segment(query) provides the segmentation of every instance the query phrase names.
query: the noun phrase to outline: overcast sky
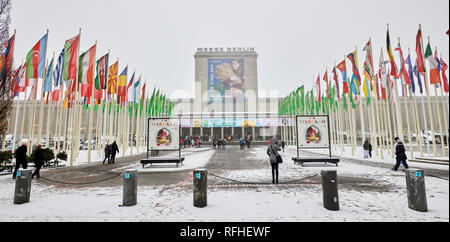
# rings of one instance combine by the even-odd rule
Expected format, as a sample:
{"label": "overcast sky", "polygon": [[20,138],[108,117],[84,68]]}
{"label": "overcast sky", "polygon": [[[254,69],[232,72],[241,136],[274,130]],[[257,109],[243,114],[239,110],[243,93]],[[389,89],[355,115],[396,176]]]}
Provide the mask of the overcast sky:
{"label": "overcast sky", "polygon": [[[20,62],[37,41],[49,30],[48,56],[59,54],[64,45],[64,41],[78,34],[79,28],[82,27],[81,50],[85,51],[98,40],[97,59],[110,49],[110,63],[120,57],[120,71],[128,64],[130,69],[147,77],[147,85],[156,85],[169,94],[192,97],[195,76],[193,56],[198,47],[254,47],[258,55],[258,75],[260,96],[264,96],[266,90],[279,90],[279,96],[284,96],[303,83],[307,89],[312,87],[315,78],[331,68],[357,47],[361,69],[365,54],[362,49],[371,36],[373,46],[374,64],[378,64],[381,46],[386,59],[386,23],[390,24],[391,48],[396,48],[399,36],[404,53],[410,46],[413,58],[418,24],[422,24],[423,37],[430,36],[432,48],[436,46],[447,64],[449,59],[449,36],[445,34],[449,27],[449,0],[391,0],[363,1],[351,0],[295,1],[281,0],[273,1],[251,0],[167,0],[163,1],[117,0],[41,0],[37,1],[23,0],[13,0],[11,29],[17,29],[15,52],[16,63]],[[394,55],[398,62],[398,51]]]}

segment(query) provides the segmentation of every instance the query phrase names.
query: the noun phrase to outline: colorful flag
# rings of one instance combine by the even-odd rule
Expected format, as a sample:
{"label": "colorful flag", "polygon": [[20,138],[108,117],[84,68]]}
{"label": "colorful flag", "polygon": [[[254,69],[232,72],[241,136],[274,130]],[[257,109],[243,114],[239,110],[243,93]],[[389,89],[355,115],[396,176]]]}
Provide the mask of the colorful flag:
{"label": "colorful flag", "polygon": [[416,59],[418,71],[420,73],[425,73],[425,67],[423,55],[423,45],[421,29],[419,28],[416,38],[416,51],[417,59]]}
{"label": "colorful flag", "polygon": [[403,81],[402,85],[410,85],[410,81],[411,82],[405,67],[405,62],[402,51],[400,44],[399,42],[398,45],[395,51],[399,51],[400,52],[399,56],[400,54],[401,66],[399,74],[398,72],[398,77],[404,76],[403,77]]}
{"label": "colorful flag", "polygon": [[125,68],[122,72],[119,77],[118,86],[118,93],[117,93],[120,98],[121,102],[125,99],[126,95],[127,76],[127,68],[129,67],[125,67]]}
{"label": "colorful flag", "polygon": [[349,89],[348,88],[347,78],[346,71],[345,58],[342,62],[337,65],[337,68],[341,71],[343,82],[343,92],[344,94],[348,93]]}
{"label": "colorful flag", "polygon": [[64,50],[63,48],[58,58],[58,60],[54,72],[53,70],[53,75],[54,85],[53,83],[54,88],[52,92],[52,101],[59,101],[59,96],[60,90],[62,87],[63,74],[64,56]]}
{"label": "colorful flag", "polygon": [[448,93],[449,91],[449,87],[448,80],[445,74],[446,70],[447,72],[448,67],[446,63],[444,62],[442,58],[440,60],[442,64],[442,68],[441,72],[443,83],[444,91]]}
{"label": "colorful flag", "polygon": [[127,86],[127,101],[130,102],[134,102],[135,97],[134,96],[135,92],[134,88],[135,90],[134,86],[132,87],[134,80],[135,74],[134,72],[130,80],[130,81]]}
{"label": "colorful flag", "polygon": [[46,74],[46,76],[44,82],[44,88],[43,93],[51,92],[52,90],[52,79],[53,59],[52,59],[49,66],[48,67]]}
{"label": "colorful flag", "polygon": [[391,65],[391,71],[390,75],[395,76],[393,77],[398,78],[397,70],[396,66],[392,52],[391,46],[390,43],[389,30],[387,30],[387,38],[386,36],[387,48],[388,55]]}
{"label": "colorful flag", "polygon": [[[79,41],[79,35],[76,36],[70,39],[65,42],[64,51],[64,61],[63,76],[63,80],[67,81],[72,80],[70,81],[75,81],[77,77],[77,63],[78,59]],[[72,85],[72,93],[74,89],[75,90],[73,83]]]}
{"label": "colorful flag", "polygon": [[328,99],[330,95],[329,90],[328,84],[328,80],[327,69],[324,75],[323,79],[325,82],[327,89],[327,97]]}
{"label": "colorful flag", "polygon": [[21,92],[25,92],[25,90],[28,85],[28,80],[26,77],[26,62],[20,69],[18,73],[18,83],[15,88],[15,91],[16,93]]}
{"label": "colorful flag", "polygon": [[433,56],[432,49],[431,51],[430,43],[428,43],[425,54],[425,60],[426,58],[429,62],[430,66],[430,84],[439,84],[440,82],[440,78],[438,68],[438,64]]}
{"label": "colorful flag", "polygon": [[139,79],[135,82],[134,86],[134,90],[133,101],[134,103],[138,103],[136,102],[138,98],[137,94],[139,94],[135,91],[137,90],[139,86],[141,81],[141,77],[139,77]]}
{"label": "colorful flag", "polygon": [[415,90],[414,77],[412,64],[410,59],[410,55],[408,53],[408,56],[405,62],[408,66],[408,72],[410,80],[411,88],[412,93],[415,93]]}
{"label": "colorful flag", "polygon": [[336,95],[337,95],[339,102],[340,100],[340,96],[339,87],[338,80],[336,72],[336,67],[334,67],[332,72],[333,74],[333,80],[335,81],[335,85],[337,90],[335,91],[337,91]]}
{"label": "colorful flag", "polygon": [[47,34],[42,37],[28,53],[26,59],[27,66],[26,71],[26,77],[32,79],[43,78],[44,72],[45,58],[45,54],[47,43]]}
{"label": "colorful flag", "polygon": [[320,103],[321,99],[321,92],[320,79],[320,75],[319,75],[316,81],[316,86],[315,84],[317,94],[318,96],[318,100]]}
{"label": "colorful flag", "polygon": [[109,53],[104,56],[100,58],[97,62],[97,74],[95,80],[95,86],[96,90],[106,89],[107,87],[108,67]]}
{"label": "colorful flag", "polygon": [[[87,51],[81,54],[79,58],[78,79],[78,83],[82,84],[81,85],[81,96],[84,97],[91,97],[92,95],[92,90],[94,74],[94,66],[96,50],[96,45],[94,45]],[[90,100],[86,100],[87,103]]]}
{"label": "colorful flag", "polygon": [[[358,70],[358,66],[356,60],[356,51],[354,51],[347,55],[347,58],[351,61],[352,65],[353,73],[352,79],[352,83],[354,79],[353,77],[355,77],[356,83],[355,81],[356,87],[359,87],[361,80],[361,78]],[[351,84],[353,85],[353,83]]]}
{"label": "colorful flag", "polygon": [[[1,66],[0,64],[1,70],[0,78],[3,79],[5,78],[8,71],[9,70],[11,70],[12,66],[13,56],[13,52],[15,39],[15,35],[13,35],[4,45],[5,47],[5,51],[3,55],[1,56],[4,58],[4,62]],[[18,73],[17,70],[16,73]]]}
{"label": "colorful flag", "polygon": [[[414,67],[413,72],[415,75],[418,81],[417,82],[419,87],[419,91],[422,95],[423,91],[421,82],[421,78],[420,75],[422,74],[419,74],[417,64]],[[417,59],[416,60],[417,62]]]}
{"label": "colorful flag", "polygon": [[115,94],[116,92],[117,83],[118,67],[118,61],[116,61],[113,65],[109,67],[108,80],[107,94]]}

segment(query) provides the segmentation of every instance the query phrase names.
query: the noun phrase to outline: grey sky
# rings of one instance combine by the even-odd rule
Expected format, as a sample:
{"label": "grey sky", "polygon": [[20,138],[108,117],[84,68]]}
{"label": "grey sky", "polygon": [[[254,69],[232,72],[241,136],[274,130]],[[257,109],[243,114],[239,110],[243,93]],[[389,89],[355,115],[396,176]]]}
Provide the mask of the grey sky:
{"label": "grey sky", "polygon": [[[194,79],[194,54],[198,47],[254,47],[258,54],[258,77],[260,90],[279,90],[279,95],[283,97],[303,82],[308,90],[319,73],[322,78],[327,66],[329,71],[357,46],[359,63],[361,69],[365,52],[361,51],[371,36],[372,40],[375,66],[379,60],[381,46],[386,59],[386,23],[390,24],[391,47],[395,49],[399,36],[404,53],[410,47],[414,59],[415,38],[419,24],[422,24],[424,38],[430,36],[433,49],[436,45],[445,61],[449,61],[449,36],[445,34],[449,27],[449,0],[425,1],[421,0],[343,1],[294,1],[280,0],[276,1],[238,0],[219,1],[211,0],[126,1],[110,0],[41,0],[37,1],[23,0],[13,0],[11,29],[17,29],[15,52],[16,63],[21,61],[36,42],[49,30],[48,56],[59,54],[66,40],[78,34],[78,28],[82,27],[81,50],[85,51],[98,40],[97,59],[111,49],[111,61],[120,57],[119,73],[128,62],[130,69],[147,77],[147,85],[153,88],[155,84],[167,93],[176,89],[184,89],[192,98]],[[396,62],[399,57],[395,51]]]}

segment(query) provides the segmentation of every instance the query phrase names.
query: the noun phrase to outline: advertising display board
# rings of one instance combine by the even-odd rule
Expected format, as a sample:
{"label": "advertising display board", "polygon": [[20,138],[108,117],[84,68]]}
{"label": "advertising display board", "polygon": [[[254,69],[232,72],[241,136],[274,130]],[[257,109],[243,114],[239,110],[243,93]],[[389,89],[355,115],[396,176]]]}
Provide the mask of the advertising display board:
{"label": "advertising display board", "polygon": [[324,115],[316,115],[314,116],[297,116],[297,143],[299,149],[318,148],[331,148],[330,143],[329,117],[330,116]]}
{"label": "advertising display board", "polygon": [[180,119],[162,118],[148,118],[148,150],[155,151],[163,151],[180,150]]}
{"label": "advertising display board", "polygon": [[209,103],[218,102],[223,102],[227,98],[235,99],[238,102],[244,102],[245,96],[244,64],[244,58],[223,58],[221,59],[208,59],[208,97]]}

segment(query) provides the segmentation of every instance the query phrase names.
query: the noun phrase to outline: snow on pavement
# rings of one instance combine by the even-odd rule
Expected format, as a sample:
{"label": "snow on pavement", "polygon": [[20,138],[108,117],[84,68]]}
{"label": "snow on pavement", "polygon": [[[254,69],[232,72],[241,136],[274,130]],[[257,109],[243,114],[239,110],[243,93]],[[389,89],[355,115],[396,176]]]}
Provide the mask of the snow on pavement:
{"label": "snow on pavement", "polygon": [[[74,189],[43,185],[33,181],[30,202],[20,205],[13,205],[14,183],[10,176],[0,176],[0,221],[163,221],[167,222],[178,221],[249,221],[253,222],[280,221],[442,221],[449,222],[449,185],[447,180],[426,176],[427,199],[429,212],[418,212],[408,208],[404,173],[381,168],[342,162],[337,168],[333,165],[318,165],[302,167],[294,164],[290,158],[297,155],[295,149],[290,148],[283,154],[284,162],[280,167],[280,181],[303,177],[307,175],[316,174],[325,169],[337,170],[340,175],[378,179],[393,186],[389,191],[363,190],[339,188],[340,211],[330,211],[322,207],[322,190],[320,184],[306,184],[295,186],[271,185],[263,185],[255,187],[231,187],[227,188],[211,187],[208,191],[208,206],[204,208],[193,207],[193,192],[191,187],[173,186],[138,186],[138,204],[131,207],[119,207],[122,201],[122,187],[92,188]],[[270,175],[269,163],[267,168],[226,171],[228,177],[250,181],[259,180],[267,181]],[[190,154],[193,164],[186,163],[185,167],[203,166],[211,156],[208,149]],[[250,150],[259,159],[267,159],[264,147],[255,147]],[[144,168],[139,172],[146,172]]]}

